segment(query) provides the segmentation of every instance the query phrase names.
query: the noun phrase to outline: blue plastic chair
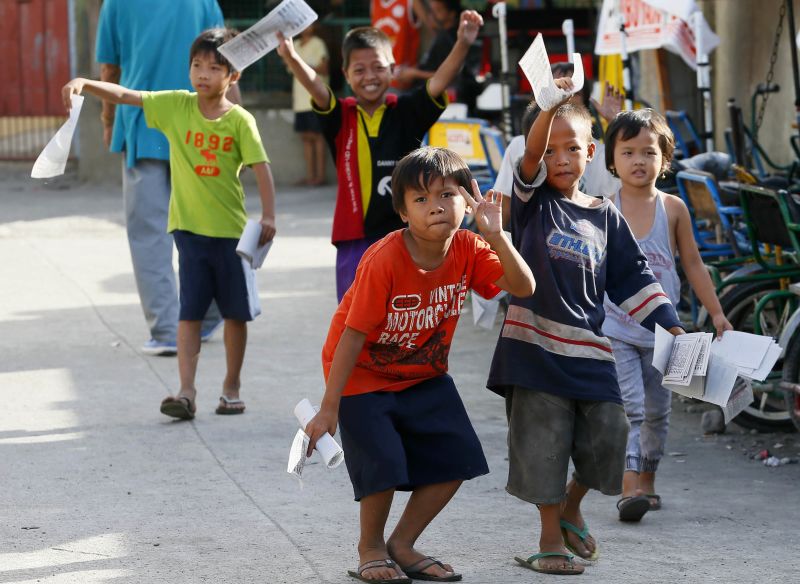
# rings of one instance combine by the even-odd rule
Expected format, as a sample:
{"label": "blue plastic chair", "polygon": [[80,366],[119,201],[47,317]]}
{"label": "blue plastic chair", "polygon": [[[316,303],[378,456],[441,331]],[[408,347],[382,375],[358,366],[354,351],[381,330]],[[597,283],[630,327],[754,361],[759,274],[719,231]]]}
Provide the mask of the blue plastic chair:
{"label": "blue plastic chair", "polygon": [[689,209],[694,236],[702,258],[725,258],[742,255],[742,250],[745,246],[746,234],[737,231],[736,227],[742,217],[742,209],[738,206],[727,206],[722,203],[718,185],[713,175],[697,170],[679,171],[675,177],[679,194]]}
{"label": "blue plastic chair", "polygon": [[667,122],[675,137],[676,145],[676,153],[679,154],[678,158],[688,158],[694,155],[705,151],[705,147],[693,123],[684,110],[674,111],[669,110],[664,114]]}

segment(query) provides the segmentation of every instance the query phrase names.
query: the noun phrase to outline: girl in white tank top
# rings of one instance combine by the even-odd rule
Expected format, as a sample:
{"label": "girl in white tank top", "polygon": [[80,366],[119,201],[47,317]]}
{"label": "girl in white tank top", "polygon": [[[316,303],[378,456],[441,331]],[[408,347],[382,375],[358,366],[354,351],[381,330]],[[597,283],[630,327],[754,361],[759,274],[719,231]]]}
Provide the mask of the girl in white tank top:
{"label": "girl in white tank top", "polygon": [[[621,112],[608,127],[606,138],[606,165],[611,172],[620,178],[622,186],[613,200],[629,224],[656,277],[674,305],[679,300],[680,282],[675,266],[675,253],[679,255],[684,273],[698,298],[711,316],[718,336],[732,327],[723,313],[712,282],[703,263],[693,236],[688,209],[680,198],[658,191],[655,187],[656,179],[669,167],[674,149],[674,137],[663,117],[651,109]],[[661,508],[661,498],[655,491],[655,474],[664,450],[669,420],[671,393],[661,386],[661,376],[652,366],[653,334],[639,325],[606,299],[606,318],[602,332],[611,339],[622,397],[631,426],[629,434],[622,496],[617,505],[621,521],[638,521],[647,511]]]}

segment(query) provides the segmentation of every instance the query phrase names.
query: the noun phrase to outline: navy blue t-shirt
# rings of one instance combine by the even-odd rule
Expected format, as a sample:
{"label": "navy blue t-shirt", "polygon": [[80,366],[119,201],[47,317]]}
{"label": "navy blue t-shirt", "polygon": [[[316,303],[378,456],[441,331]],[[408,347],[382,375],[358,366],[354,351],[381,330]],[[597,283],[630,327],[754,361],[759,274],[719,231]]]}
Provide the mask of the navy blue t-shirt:
{"label": "navy blue t-shirt", "polygon": [[523,183],[516,168],[511,209],[512,241],[530,267],[536,280],[535,294],[526,298],[512,298],[493,359],[487,387],[502,395],[513,386],[520,386],[573,399],[621,402],[611,344],[602,333],[604,292],[616,304],[652,332],[656,323],[667,329],[681,325],[674,308],[655,278],[626,221],[609,199],[589,208],[575,204],[545,183],[546,169],[543,162],[532,184]]}

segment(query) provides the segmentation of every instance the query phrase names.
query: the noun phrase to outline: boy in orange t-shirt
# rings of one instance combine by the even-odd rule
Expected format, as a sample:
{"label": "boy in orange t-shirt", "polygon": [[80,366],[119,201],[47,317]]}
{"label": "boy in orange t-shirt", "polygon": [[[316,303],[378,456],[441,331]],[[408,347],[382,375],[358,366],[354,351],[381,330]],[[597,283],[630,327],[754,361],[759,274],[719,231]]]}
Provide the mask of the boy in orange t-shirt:
{"label": "boy in orange t-shirt", "polygon": [[[392,175],[392,203],[408,227],[391,233],[365,251],[354,281],[335,313],[321,357],[327,382],[320,410],[305,429],[310,438],[309,453],[322,433],[334,434],[339,420],[347,468],[361,512],[358,570],[348,574],[363,581],[411,582],[407,577],[445,581],[460,580],[451,567],[413,549],[417,538],[457,491],[461,482],[489,472],[482,449],[447,369],[448,352],[467,290],[472,288],[485,297],[493,297],[501,288],[516,296],[530,296],[535,286],[531,271],[502,232],[500,194],[489,191],[484,200],[464,161],[456,153],[440,148],[421,148],[401,159]],[[390,539],[384,540],[384,529],[395,490],[414,491]],[[484,238],[459,228],[468,205],[475,211],[477,224]]]}

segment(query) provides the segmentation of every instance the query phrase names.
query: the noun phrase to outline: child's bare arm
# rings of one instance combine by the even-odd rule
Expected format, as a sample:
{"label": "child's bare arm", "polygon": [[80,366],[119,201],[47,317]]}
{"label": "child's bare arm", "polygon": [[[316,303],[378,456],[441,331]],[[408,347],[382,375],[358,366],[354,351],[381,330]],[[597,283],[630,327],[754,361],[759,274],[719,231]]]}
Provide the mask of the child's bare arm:
{"label": "child's bare arm", "polygon": [[266,162],[263,162],[252,165],[259,191],[262,207],[262,216],[260,221],[262,228],[259,245],[263,245],[267,242],[273,239],[276,233],[275,218],[275,189],[270,167]]}
{"label": "child's bare arm", "polygon": [[716,294],[715,288],[697,247],[691,227],[691,221],[687,207],[678,197],[667,197],[667,209],[677,215],[677,220],[675,238],[682,267],[692,288],[712,319],[717,335],[721,336],[725,330],[733,330],[732,326],[725,316]]}
{"label": "child's bare arm", "polygon": [[93,94],[101,99],[112,103],[142,107],[142,96],[140,91],[129,89],[114,83],[92,80],[81,78],[74,78],[62,88],[62,100],[68,112],[71,108],[71,95],[79,95],[84,91]]}
{"label": "child's bare arm", "polygon": [[462,67],[470,47],[476,40],[480,28],[483,24],[483,18],[475,10],[464,10],[460,16],[456,42],[446,59],[442,63],[428,82],[428,92],[433,96],[440,96],[456,77]]}
{"label": "child's bare arm", "polygon": [[480,193],[477,182],[472,180],[472,196],[462,186],[458,189],[475,215],[475,220],[481,234],[486,241],[497,254],[505,274],[496,282],[497,286],[517,297],[527,297],[533,294],[535,287],[535,281],[529,266],[507,239],[502,229],[502,194],[493,190],[489,190],[484,198]]}
{"label": "child's bare arm", "polygon": [[[107,101],[102,101],[101,119],[103,126],[103,137],[106,147],[110,146],[113,130],[115,115],[115,111],[116,105]],[[100,65],[100,75],[101,81],[115,83],[119,83],[121,75],[121,69],[118,65],[104,63]]]}
{"label": "child's bare arm", "polygon": [[511,198],[510,194],[502,193],[501,207],[502,209],[502,225],[504,230],[510,230],[511,204]]}
{"label": "child's bare arm", "polygon": [[330,105],[330,91],[315,70],[306,63],[303,60],[297,53],[294,48],[292,39],[284,37],[281,32],[276,32],[279,43],[277,50],[278,53],[296,78],[310,94],[317,108],[321,110],[327,110]]}
{"label": "child's bare arm", "polygon": [[368,335],[346,326],[341,336],[336,348],[327,381],[325,393],[318,413],[308,424],[304,430],[309,437],[308,455],[310,456],[317,441],[326,432],[333,436],[337,428],[339,407],[342,392],[350,376]]}
{"label": "child's bare arm", "polygon": [[536,119],[526,139],[525,148],[522,159],[520,161],[519,174],[522,181],[526,183],[532,183],[535,178],[546,150],[555,113],[555,109],[547,111],[542,111]]}
{"label": "child's bare arm", "polygon": [[[558,107],[570,100],[569,96],[561,103],[549,110],[543,110],[536,119],[526,139],[525,150],[520,165],[520,178],[526,183],[531,183],[534,179],[547,149],[552,125]],[[571,89],[573,85],[571,79],[566,77],[555,80],[555,85],[563,89]]]}

